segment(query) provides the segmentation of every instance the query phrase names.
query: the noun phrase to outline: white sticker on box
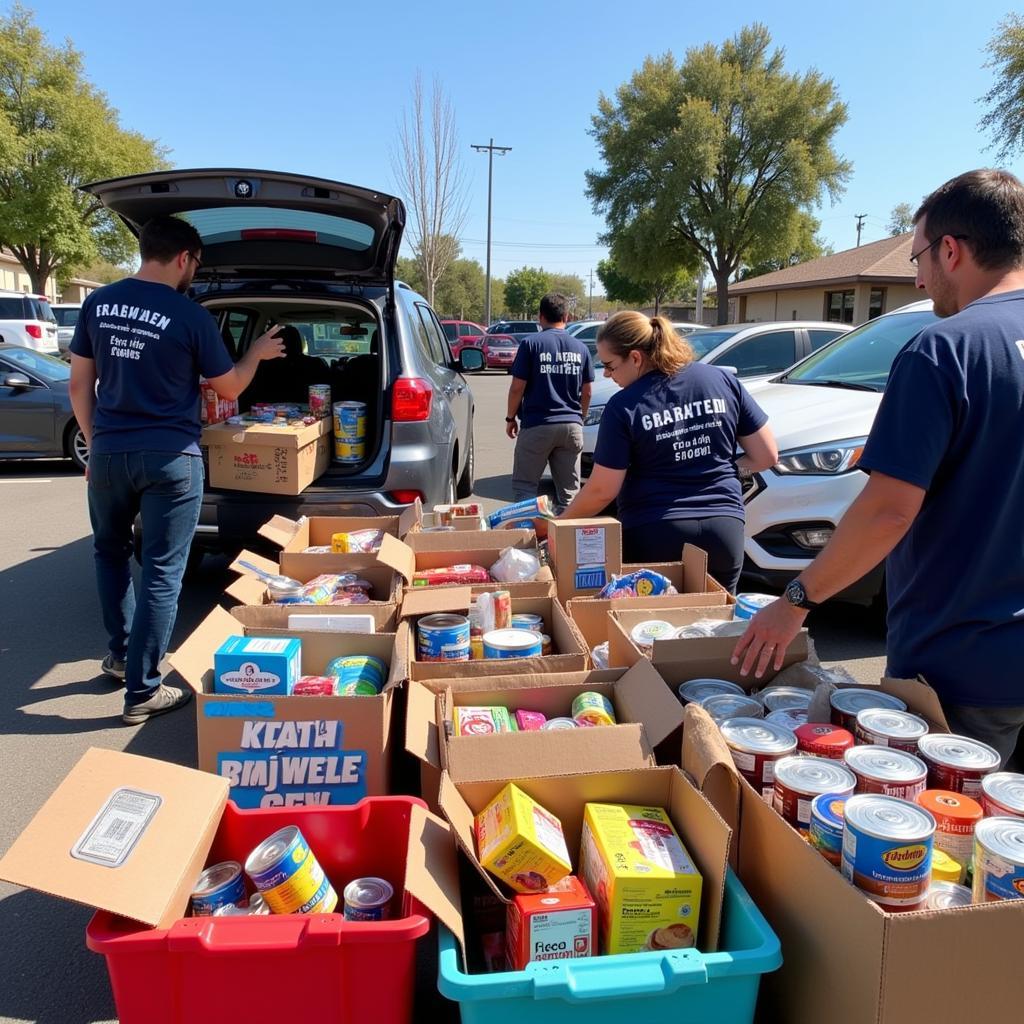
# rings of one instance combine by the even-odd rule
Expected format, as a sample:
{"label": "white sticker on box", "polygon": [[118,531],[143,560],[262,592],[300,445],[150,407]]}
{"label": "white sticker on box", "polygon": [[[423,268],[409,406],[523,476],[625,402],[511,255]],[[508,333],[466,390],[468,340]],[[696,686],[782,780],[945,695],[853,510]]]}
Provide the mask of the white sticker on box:
{"label": "white sticker on box", "polygon": [[604,527],[583,527],[575,530],[576,548],[576,565],[602,565],[606,563],[606,531]]}
{"label": "white sticker on box", "polygon": [[291,640],[287,639],[252,638],[247,641],[245,648],[245,653],[285,653]]}
{"label": "white sticker on box", "polygon": [[735,765],[740,771],[751,772],[755,769],[755,756],[745,752],[733,750],[732,754]]}
{"label": "white sticker on box", "polygon": [[72,857],[107,867],[118,867],[126,861],[150,824],[163,799],[158,795],[128,788],[122,788],[114,791],[71,850]]}

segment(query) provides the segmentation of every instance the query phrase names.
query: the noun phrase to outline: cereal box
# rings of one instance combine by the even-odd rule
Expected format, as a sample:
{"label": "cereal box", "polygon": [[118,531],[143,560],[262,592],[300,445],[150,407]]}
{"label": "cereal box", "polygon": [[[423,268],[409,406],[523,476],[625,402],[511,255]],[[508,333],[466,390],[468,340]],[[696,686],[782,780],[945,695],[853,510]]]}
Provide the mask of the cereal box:
{"label": "cereal box", "polygon": [[696,945],[702,884],[702,879],[664,809],[626,805],[586,804],[581,849],[581,875],[596,900],[600,917],[601,953],[608,954],[684,948]]}
{"label": "cereal box", "polygon": [[570,873],[572,869],[560,821],[513,784],[508,784],[474,820],[479,861],[483,867],[520,893],[536,892],[547,889]]}
{"label": "cereal box", "polygon": [[588,957],[596,955],[597,925],[596,904],[583,882],[570,874],[544,892],[516,895],[509,906],[507,916],[507,953],[510,970],[522,970],[530,962]]}

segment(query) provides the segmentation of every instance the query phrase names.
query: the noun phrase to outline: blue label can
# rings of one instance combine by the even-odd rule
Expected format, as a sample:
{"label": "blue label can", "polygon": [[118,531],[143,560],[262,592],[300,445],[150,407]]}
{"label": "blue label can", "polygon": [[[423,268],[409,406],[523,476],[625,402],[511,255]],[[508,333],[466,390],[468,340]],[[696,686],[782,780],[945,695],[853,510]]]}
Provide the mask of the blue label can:
{"label": "blue label can", "polygon": [[354,692],[365,692],[365,689],[357,688],[357,684],[371,685],[376,693],[381,693],[385,685],[387,674],[387,667],[383,661],[375,656],[363,655],[347,655],[333,659],[327,666],[326,674],[337,677],[339,681],[338,693],[348,692],[347,688],[356,688]]}
{"label": "blue label can", "polygon": [[837,868],[841,867],[844,824],[844,809],[848,795],[836,793],[819,794],[811,803],[809,831],[809,841],[825,858]]}
{"label": "blue label can", "polygon": [[212,916],[223,906],[242,904],[246,896],[245,885],[241,865],[233,860],[213,865],[202,872],[191,895],[192,914],[197,917]]}
{"label": "blue label can", "polygon": [[257,847],[246,861],[245,870],[273,914],[332,913],[338,904],[337,894],[299,829],[289,825],[275,833]]}
{"label": "blue label can", "polygon": [[543,642],[541,634],[525,629],[512,628],[489,631],[483,635],[484,659],[506,659],[542,656]]}
{"label": "blue label can", "polygon": [[417,627],[417,660],[426,662],[469,661],[471,650],[471,631],[469,617],[460,615],[443,613],[425,616],[419,620]]}
{"label": "blue label can", "polygon": [[346,920],[355,921],[381,921],[390,918],[390,904],[394,895],[394,890],[390,883],[382,879],[374,877],[358,878],[348,884],[344,890],[343,897],[344,903],[343,912]]}

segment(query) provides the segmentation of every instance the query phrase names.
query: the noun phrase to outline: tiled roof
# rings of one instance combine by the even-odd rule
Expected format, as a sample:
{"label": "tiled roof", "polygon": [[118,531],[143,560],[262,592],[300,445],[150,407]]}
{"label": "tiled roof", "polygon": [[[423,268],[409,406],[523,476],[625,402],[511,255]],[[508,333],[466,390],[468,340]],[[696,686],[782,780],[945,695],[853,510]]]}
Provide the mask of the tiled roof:
{"label": "tiled roof", "polygon": [[916,274],[909,260],[913,233],[908,233],[867,244],[729,285],[729,296],[745,293],[861,281],[914,282]]}

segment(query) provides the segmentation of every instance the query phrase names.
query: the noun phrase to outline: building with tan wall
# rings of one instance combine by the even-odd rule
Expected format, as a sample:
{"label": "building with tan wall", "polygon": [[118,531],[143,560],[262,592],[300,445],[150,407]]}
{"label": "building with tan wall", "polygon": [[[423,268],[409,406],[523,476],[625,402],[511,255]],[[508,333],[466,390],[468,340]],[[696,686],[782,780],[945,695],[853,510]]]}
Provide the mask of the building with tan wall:
{"label": "building with tan wall", "polygon": [[[25,293],[34,292],[30,276],[15,256],[8,249],[0,248],[0,289]],[[88,294],[100,287],[102,283],[74,277],[63,290],[59,289],[56,279],[51,275],[46,282],[45,295],[50,302],[81,303]]]}
{"label": "building with tan wall", "polygon": [[857,325],[922,297],[915,285],[915,271],[910,261],[912,234],[908,233],[861,246],[729,285],[729,297],[738,301],[737,322],[788,320],[823,320]]}

